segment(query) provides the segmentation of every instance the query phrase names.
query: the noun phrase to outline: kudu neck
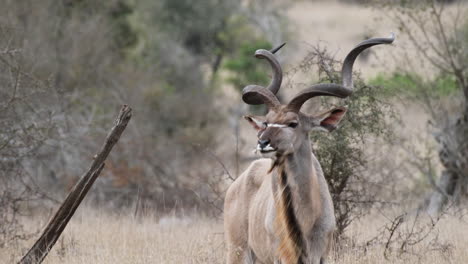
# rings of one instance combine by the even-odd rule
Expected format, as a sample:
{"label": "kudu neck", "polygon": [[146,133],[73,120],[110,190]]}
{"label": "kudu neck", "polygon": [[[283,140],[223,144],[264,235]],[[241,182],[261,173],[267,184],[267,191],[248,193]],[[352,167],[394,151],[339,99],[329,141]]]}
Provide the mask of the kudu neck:
{"label": "kudu neck", "polygon": [[[279,253],[281,259],[287,263],[302,263],[303,258],[307,258],[305,235],[304,231],[308,232],[309,229],[307,225],[309,217],[313,215],[313,208],[311,192],[313,184],[317,182],[314,179],[310,141],[306,137],[303,142],[295,152],[278,158],[277,178],[273,182],[273,191],[275,195],[277,213],[276,222],[276,226],[280,239]],[[302,216],[307,215],[307,220]],[[297,212],[302,212],[298,216]]]}
{"label": "kudu neck", "polygon": [[290,154],[286,155],[283,166],[290,174],[294,174],[295,176],[304,175],[308,175],[312,169],[312,152],[310,142],[307,136],[303,141],[303,142],[296,151]]}

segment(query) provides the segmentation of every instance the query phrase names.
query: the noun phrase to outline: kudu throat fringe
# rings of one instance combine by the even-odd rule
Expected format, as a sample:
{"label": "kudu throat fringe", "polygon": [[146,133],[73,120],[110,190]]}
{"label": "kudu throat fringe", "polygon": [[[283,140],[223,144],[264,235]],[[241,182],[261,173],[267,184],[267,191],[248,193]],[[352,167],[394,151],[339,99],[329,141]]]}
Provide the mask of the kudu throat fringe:
{"label": "kudu throat fringe", "polygon": [[302,258],[308,252],[305,248],[305,242],[304,237],[295,213],[294,204],[294,198],[292,194],[291,188],[288,182],[288,175],[286,171],[284,158],[278,158],[272,166],[272,169],[276,167],[277,169],[279,179],[278,180],[279,187],[275,202],[277,210],[275,222],[276,231],[280,239],[280,244],[278,249],[279,257],[285,263],[295,263],[302,264],[303,262]]}

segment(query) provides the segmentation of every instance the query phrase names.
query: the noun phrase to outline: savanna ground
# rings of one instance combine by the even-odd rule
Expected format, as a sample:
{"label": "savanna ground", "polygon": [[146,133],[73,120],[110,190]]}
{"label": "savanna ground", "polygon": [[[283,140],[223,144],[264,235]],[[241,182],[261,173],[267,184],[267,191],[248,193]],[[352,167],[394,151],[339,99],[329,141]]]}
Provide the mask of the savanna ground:
{"label": "savanna ground", "polygon": [[[89,205],[79,209],[52,251],[43,263],[224,263],[224,239],[222,219],[202,215],[196,212],[170,214],[154,212],[150,213],[142,213],[135,217],[133,210],[123,209],[117,213],[94,208]],[[456,217],[444,215],[433,231],[421,242],[407,252],[399,252],[397,243],[387,245],[384,237],[375,239],[384,228],[383,224],[399,214],[395,208],[395,212],[380,212],[376,210],[370,215],[352,223],[345,233],[345,239],[340,248],[333,249],[329,257],[329,263],[468,263],[468,218],[458,212]],[[297,42],[288,44],[295,48],[283,54],[293,54],[289,61],[293,65],[304,56],[311,44],[318,42],[332,50],[338,59],[342,58],[347,50],[369,34],[369,28],[372,36],[386,36],[393,29],[384,19],[378,18],[373,10],[363,6],[347,5],[342,3],[321,1],[317,2],[298,2],[289,9],[288,15],[299,30]],[[25,221],[25,229],[36,234],[28,240],[16,242],[0,249],[0,263],[16,263],[34,241],[49,219],[50,214],[40,216],[30,217]],[[421,142],[423,148],[430,137],[424,128],[428,118],[421,109],[411,105],[412,110],[401,118],[405,126],[398,128],[397,133],[415,135],[413,140]],[[378,72],[385,71],[389,65],[394,65],[393,57],[399,44],[397,42],[387,58],[382,57],[387,50],[381,49],[366,63],[360,63],[356,68],[362,71],[364,77],[372,77]],[[254,144],[254,133],[245,124],[241,124],[240,136],[248,142],[241,147],[241,151],[248,152]],[[408,106],[395,103],[396,108],[403,111],[408,110]],[[415,229],[408,220],[407,230]],[[393,250],[384,256],[386,246]]]}
{"label": "savanna ground", "polygon": [[[68,226],[65,232],[44,262],[49,264],[62,263],[76,264],[81,263],[224,263],[224,246],[222,220],[204,217],[197,215],[166,216],[150,215],[134,218],[132,212],[117,215],[91,209],[85,207],[81,209]],[[334,248],[329,257],[329,263],[369,263],[426,263],[430,264],[441,263],[466,263],[468,259],[468,222],[459,218],[449,217],[442,219],[436,231],[440,247],[436,250],[427,250],[427,243],[421,243],[410,253],[399,256],[395,251],[385,259],[383,255],[384,245],[369,245],[365,248],[353,246],[359,244],[364,244],[373,238],[381,226],[383,216],[377,213],[352,224],[345,235],[350,238],[339,252]],[[15,263],[33,240],[32,239],[19,245],[11,246],[0,252],[1,263]],[[29,222],[27,227],[32,230],[36,230],[45,223],[45,218]]]}

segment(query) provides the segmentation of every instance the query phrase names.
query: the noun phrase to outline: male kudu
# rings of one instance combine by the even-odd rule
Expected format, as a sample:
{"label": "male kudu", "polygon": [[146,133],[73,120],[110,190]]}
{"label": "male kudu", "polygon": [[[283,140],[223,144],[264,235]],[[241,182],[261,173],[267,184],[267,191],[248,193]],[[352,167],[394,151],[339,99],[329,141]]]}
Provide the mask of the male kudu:
{"label": "male kudu", "polygon": [[272,51],[256,50],[255,57],[267,59],[273,69],[273,79],[267,88],[252,84],[243,89],[243,101],[252,105],[266,104],[269,110],[266,116],[260,117],[248,116],[244,117],[258,132],[258,142],[257,149],[265,158],[254,161],[247,169],[229,188],[226,195],[224,207],[224,226],[227,245],[227,263],[323,263],[329,250],[335,227],[335,220],[333,204],[329,190],[320,165],[311,148],[308,133],[316,127],[330,131],[336,128],[346,111],[346,107],[339,107],[318,115],[310,115],[300,111],[302,105],[308,100],[317,96],[332,96],[343,98],[350,96],[353,88],[352,75],[352,68],[355,60],[362,51],[374,45],[393,43],[394,34],[389,38],[374,38],[361,42],[346,56],[342,68],[342,84],[325,83],[313,85],[296,95],[288,104],[282,105],[276,96],[282,81],[282,70],[274,55],[284,44]]}

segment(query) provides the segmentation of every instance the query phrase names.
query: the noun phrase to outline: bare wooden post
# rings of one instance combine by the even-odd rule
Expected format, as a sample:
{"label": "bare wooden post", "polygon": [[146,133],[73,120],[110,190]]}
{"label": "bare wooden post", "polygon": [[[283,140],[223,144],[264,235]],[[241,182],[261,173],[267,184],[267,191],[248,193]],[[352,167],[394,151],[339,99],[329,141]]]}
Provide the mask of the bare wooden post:
{"label": "bare wooden post", "polygon": [[125,104],[120,111],[116,120],[106,139],[106,140],[99,153],[95,156],[90,168],[81,178],[76,184],[52,219],[49,223],[40,237],[24,257],[20,260],[19,264],[32,264],[41,263],[50,251],[58,239],[76,210],[85,196],[104,167],[104,162],[112,149],[119,139],[122,133],[125,129],[132,115],[132,109]]}

